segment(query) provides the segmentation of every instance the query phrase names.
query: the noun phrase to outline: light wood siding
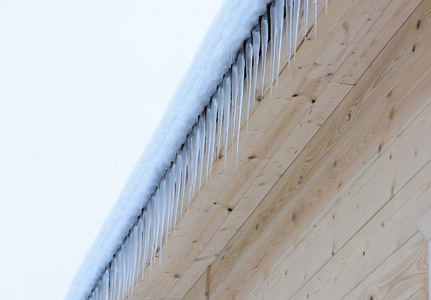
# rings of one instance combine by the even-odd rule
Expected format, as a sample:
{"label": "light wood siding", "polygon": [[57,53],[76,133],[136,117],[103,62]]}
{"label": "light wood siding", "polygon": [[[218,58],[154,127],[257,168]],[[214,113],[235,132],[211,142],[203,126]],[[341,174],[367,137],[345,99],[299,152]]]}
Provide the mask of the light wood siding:
{"label": "light wood siding", "polygon": [[327,16],[322,9],[318,15],[317,38],[310,18],[308,41],[300,43],[296,57],[288,69],[286,50],[278,84],[271,95],[267,86],[263,100],[255,103],[248,128],[242,127],[239,168],[235,169],[235,150],[229,147],[226,172],[223,172],[223,159],[216,164],[212,176],[191,203],[189,213],[185,212],[176,227],[176,234],[169,237],[160,268],[154,266],[150,280],[148,270],[141,281],[136,284],[133,299],[408,299],[428,299],[428,241],[430,237],[431,179],[431,0],[330,0]]}

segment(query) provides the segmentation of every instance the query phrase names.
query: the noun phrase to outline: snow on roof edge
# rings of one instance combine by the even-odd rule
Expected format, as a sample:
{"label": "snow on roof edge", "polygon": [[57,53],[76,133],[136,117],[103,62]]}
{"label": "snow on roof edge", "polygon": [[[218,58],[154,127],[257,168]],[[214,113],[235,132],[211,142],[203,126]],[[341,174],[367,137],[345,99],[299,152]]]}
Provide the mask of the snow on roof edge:
{"label": "snow on roof edge", "polygon": [[267,4],[272,0],[231,0],[225,1],[206,34],[193,60],[170,103],[160,123],[126,183],[117,201],[111,210],[93,244],[87,253],[81,265],[72,282],[65,299],[86,299],[94,285],[98,280],[132,226],[136,221],[151,194],[159,183],[161,177],[169,167],[177,152],[183,143],[202,110],[208,103],[217,86],[222,80],[224,74],[228,71],[245,39],[249,38],[252,27],[257,24],[259,16],[265,13]]}

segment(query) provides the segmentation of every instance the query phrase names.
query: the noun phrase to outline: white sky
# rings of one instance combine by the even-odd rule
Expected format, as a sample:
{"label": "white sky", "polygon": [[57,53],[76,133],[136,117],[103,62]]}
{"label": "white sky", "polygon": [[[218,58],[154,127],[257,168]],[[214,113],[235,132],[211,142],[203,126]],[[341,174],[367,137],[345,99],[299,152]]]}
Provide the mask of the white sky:
{"label": "white sky", "polygon": [[139,156],[143,150],[189,64],[207,29],[221,5],[222,0],[153,1],[141,0],[0,0],[0,281],[0,299],[63,299],[72,279]]}

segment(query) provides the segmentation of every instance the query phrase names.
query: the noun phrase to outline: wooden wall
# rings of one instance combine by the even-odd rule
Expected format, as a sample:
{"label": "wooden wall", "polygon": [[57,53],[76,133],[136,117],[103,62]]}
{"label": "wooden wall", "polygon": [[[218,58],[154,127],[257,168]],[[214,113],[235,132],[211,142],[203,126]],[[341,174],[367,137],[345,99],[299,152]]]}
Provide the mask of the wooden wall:
{"label": "wooden wall", "polygon": [[190,209],[178,223],[176,236],[169,236],[169,246],[163,253],[162,266],[136,285],[133,299],[397,299],[428,299],[428,241],[431,235],[431,0],[330,0],[327,16],[323,8],[318,17],[317,40],[311,19],[307,41],[300,44],[296,57],[289,70],[285,56],[277,87],[271,95],[267,88],[263,100],[255,104],[248,131],[244,127],[240,144],[240,163],[237,171],[232,148],[228,154],[228,169],[223,173],[223,162],[216,165],[212,176],[192,202]]}

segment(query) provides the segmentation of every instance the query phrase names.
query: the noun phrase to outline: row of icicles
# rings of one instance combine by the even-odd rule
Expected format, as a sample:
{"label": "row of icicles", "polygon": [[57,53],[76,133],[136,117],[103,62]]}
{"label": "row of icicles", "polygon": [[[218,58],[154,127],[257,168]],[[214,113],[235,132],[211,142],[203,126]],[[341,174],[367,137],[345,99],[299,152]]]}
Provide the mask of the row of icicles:
{"label": "row of icicles", "polygon": [[[251,102],[256,94],[259,70],[261,74],[259,91],[263,96],[265,77],[265,71],[269,37],[271,32],[271,93],[275,75],[277,87],[279,71],[284,22],[286,19],[285,33],[288,40],[288,53],[296,54],[301,6],[304,12],[304,35],[306,37],[309,2],[313,3],[315,25],[317,18],[317,0],[304,1],[298,0],[276,0],[270,4],[269,15],[270,25],[266,14],[260,19],[260,25],[252,29],[251,36],[245,43],[245,49],[239,50],[235,61],[212,97],[209,103],[199,117],[171,166],[161,180],[159,185],[151,196],[140,216],[89,295],[89,300],[122,299],[132,294],[134,284],[140,273],[143,279],[145,268],[149,268],[150,277],[153,266],[157,261],[156,254],[158,250],[158,265],[161,263],[163,245],[167,245],[169,232],[175,231],[175,226],[182,213],[204,181],[209,178],[214,164],[218,157],[218,153],[224,153],[224,168],[226,168],[227,149],[230,139],[236,152],[236,167],[238,167],[238,158],[239,138],[243,105],[244,100],[247,127]],[[246,99],[244,99],[244,88],[246,84],[247,90]]]}

